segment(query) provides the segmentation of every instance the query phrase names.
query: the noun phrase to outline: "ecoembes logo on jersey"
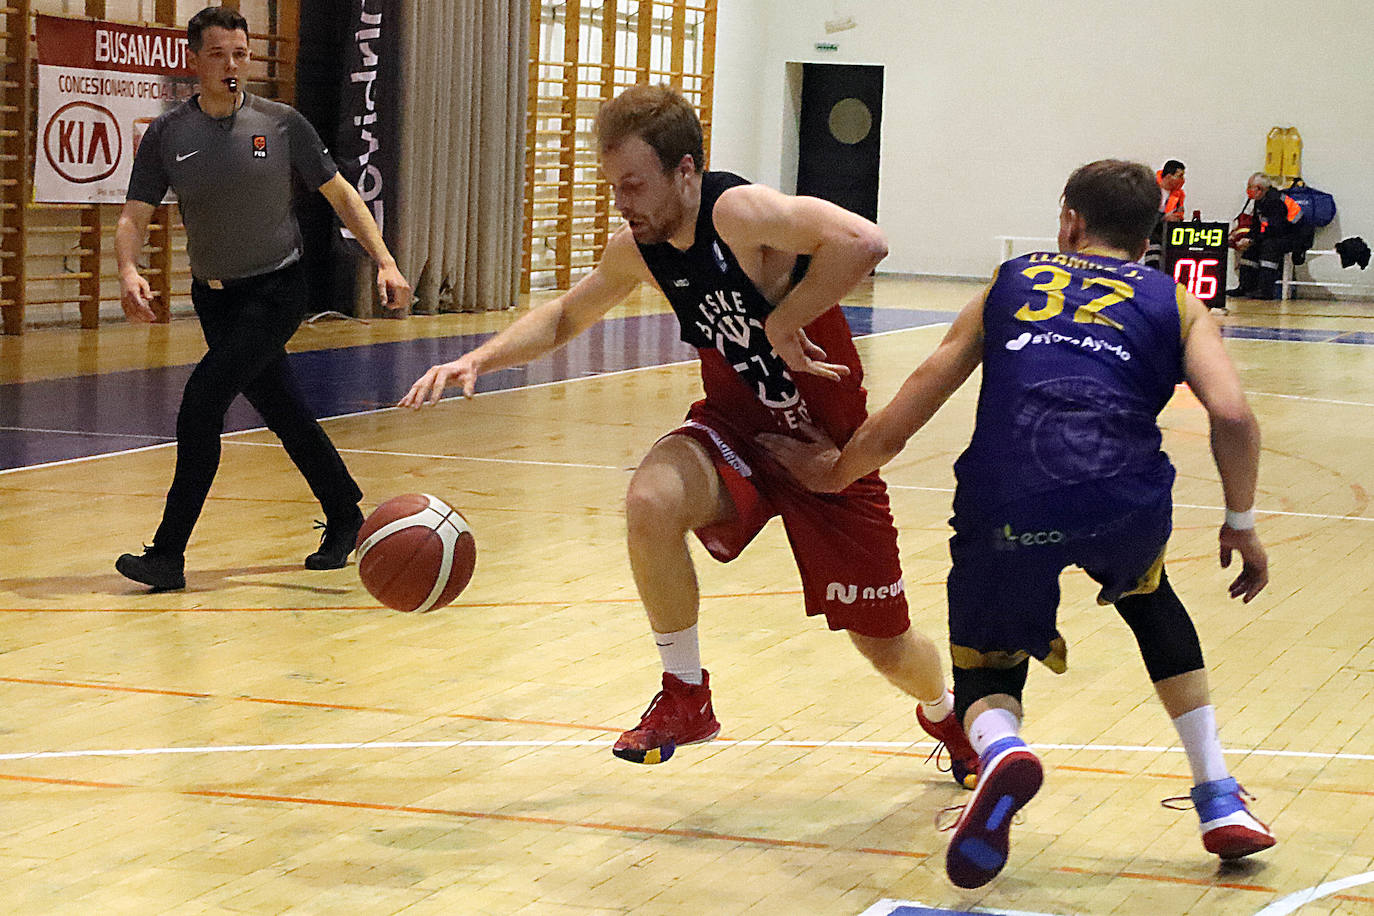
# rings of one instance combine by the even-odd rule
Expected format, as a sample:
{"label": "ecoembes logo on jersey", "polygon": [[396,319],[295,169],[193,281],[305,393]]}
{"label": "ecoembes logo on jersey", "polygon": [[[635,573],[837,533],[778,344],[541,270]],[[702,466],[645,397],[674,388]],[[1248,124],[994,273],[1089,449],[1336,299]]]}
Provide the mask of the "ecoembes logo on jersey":
{"label": "ecoembes logo on jersey", "polygon": [[81,184],[99,181],[114,173],[122,154],[122,134],[115,116],[108,109],[87,101],[74,101],[58,109],[49,120],[44,130],[42,143],[44,155],[57,173],[70,182]]}

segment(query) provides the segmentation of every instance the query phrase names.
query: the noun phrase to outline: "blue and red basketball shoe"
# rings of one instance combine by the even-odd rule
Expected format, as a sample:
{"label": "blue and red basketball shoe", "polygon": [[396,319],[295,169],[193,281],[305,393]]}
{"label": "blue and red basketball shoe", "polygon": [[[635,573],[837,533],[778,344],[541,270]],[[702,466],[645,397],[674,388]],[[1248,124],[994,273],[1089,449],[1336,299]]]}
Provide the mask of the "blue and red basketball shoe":
{"label": "blue and red basketball shoe", "polygon": [[1004,866],[1009,855],[1009,834],[1013,816],[1037,793],[1043,782],[1043,770],[1039,760],[1019,738],[1009,737],[996,741],[981,756],[981,771],[973,794],[956,823],[946,857],[946,869],[951,882],[962,888],[977,888],[991,881]]}
{"label": "blue and red basketball shoe", "polygon": [[1206,850],[1225,860],[1237,859],[1270,848],[1276,844],[1276,839],[1266,824],[1261,822],[1250,813],[1243,797],[1244,791],[1235,779],[1229,778],[1199,784],[1191,789],[1190,795],[1201,823],[1202,838]]}
{"label": "blue and red basketball shoe", "polygon": [[[979,759],[955,713],[937,722],[932,722],[926,715],[922,705],[917,703],[917,716],[921,729],[941,743],[950,756],[951,772],[955,782],[965,789],[973,789],[978,777]],[[938,745],[933,756],[937,757],[940,749]]]}
{"label": "blue and red basketball shoe", "polygon": [[661,691],[654,697],[636,727],[623,733],[612,748],[616,757],[636,763],[655,764],[668,760],[678,746],[709,741],[718,735],[720,726],[713,713],[708,671],[702,670],[703,684],[692,685],[667,672],[663,674]]}

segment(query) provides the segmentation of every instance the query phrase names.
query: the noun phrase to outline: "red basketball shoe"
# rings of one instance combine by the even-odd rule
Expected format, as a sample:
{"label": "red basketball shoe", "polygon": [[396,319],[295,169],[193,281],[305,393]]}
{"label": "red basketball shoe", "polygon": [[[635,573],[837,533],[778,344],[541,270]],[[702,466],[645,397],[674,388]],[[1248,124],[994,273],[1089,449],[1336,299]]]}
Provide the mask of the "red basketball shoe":
{"label": "red basketball shoe", "polygon": [[655,764],[669,760],[678,745],[701,743],[718,736],[720,726],[713,713],[708,674],[703,668],[703,683],[699,685],[688,684],[672,674],[665,672],[662,679],[663,688],[653,699],[636,727],[623,733],[612,748],[616,757],[636,763]]}
{"label": "red basketball shoe", "polygon": [[[941,743],[950,756],[952,777],[962,788],[971,789],[975,787],[979,771],[979,757],[971,745],[957,715],[953,713],[938,722],[929,721],[922,706],[918,703],[917,708],[917,716],[919,724],[926,733]],[[938,755],[939,749],[938,745],[934,754]]]}

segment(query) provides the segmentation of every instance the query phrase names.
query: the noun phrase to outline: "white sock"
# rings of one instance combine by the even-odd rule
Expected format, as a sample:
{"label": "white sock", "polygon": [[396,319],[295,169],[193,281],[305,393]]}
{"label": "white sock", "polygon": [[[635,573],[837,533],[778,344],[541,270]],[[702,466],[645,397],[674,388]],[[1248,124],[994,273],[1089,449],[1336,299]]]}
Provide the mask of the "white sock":
{"label": "white sock", "polygon": [[669,633],[652,633],[665,671],[677,677],[688,684],[699,685],[703,683],[698,637],[697,624],[685,629]]}
{"label": "white sock", "polygon": [[1172,720],[1187,755],[1195,785],[1226,778],[1230,775],[1226,766],[1216,724],[1214,707],[1209,704],[1194,709]]}
{"label": "white sock", "polygon": [[981,756],[988,747],[1003,738],[1019,736],[1019,719],[1007,709],[993,708],[978,715],[969,731],[969,739],[973,747]]}
{"label": "white sock", "polygon": [[939,700],[927,701],[920,701],[920,706],[924,712],[927,719],[933,723],[942,721],[952,714],[954,709],[954,699],[952,691],[946,690],[940,694]]}

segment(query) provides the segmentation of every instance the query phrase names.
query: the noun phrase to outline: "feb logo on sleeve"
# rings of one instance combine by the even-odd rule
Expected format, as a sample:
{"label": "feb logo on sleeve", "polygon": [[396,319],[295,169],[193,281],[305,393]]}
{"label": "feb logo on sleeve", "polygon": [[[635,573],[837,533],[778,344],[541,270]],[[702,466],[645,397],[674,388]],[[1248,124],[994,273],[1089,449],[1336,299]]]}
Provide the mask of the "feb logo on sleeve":
{"label": "feb logo on sleeve", "polygon": [[254,135],[252,138],[252,149],[254,158],[267,158],[267,137],[264,135]]}

